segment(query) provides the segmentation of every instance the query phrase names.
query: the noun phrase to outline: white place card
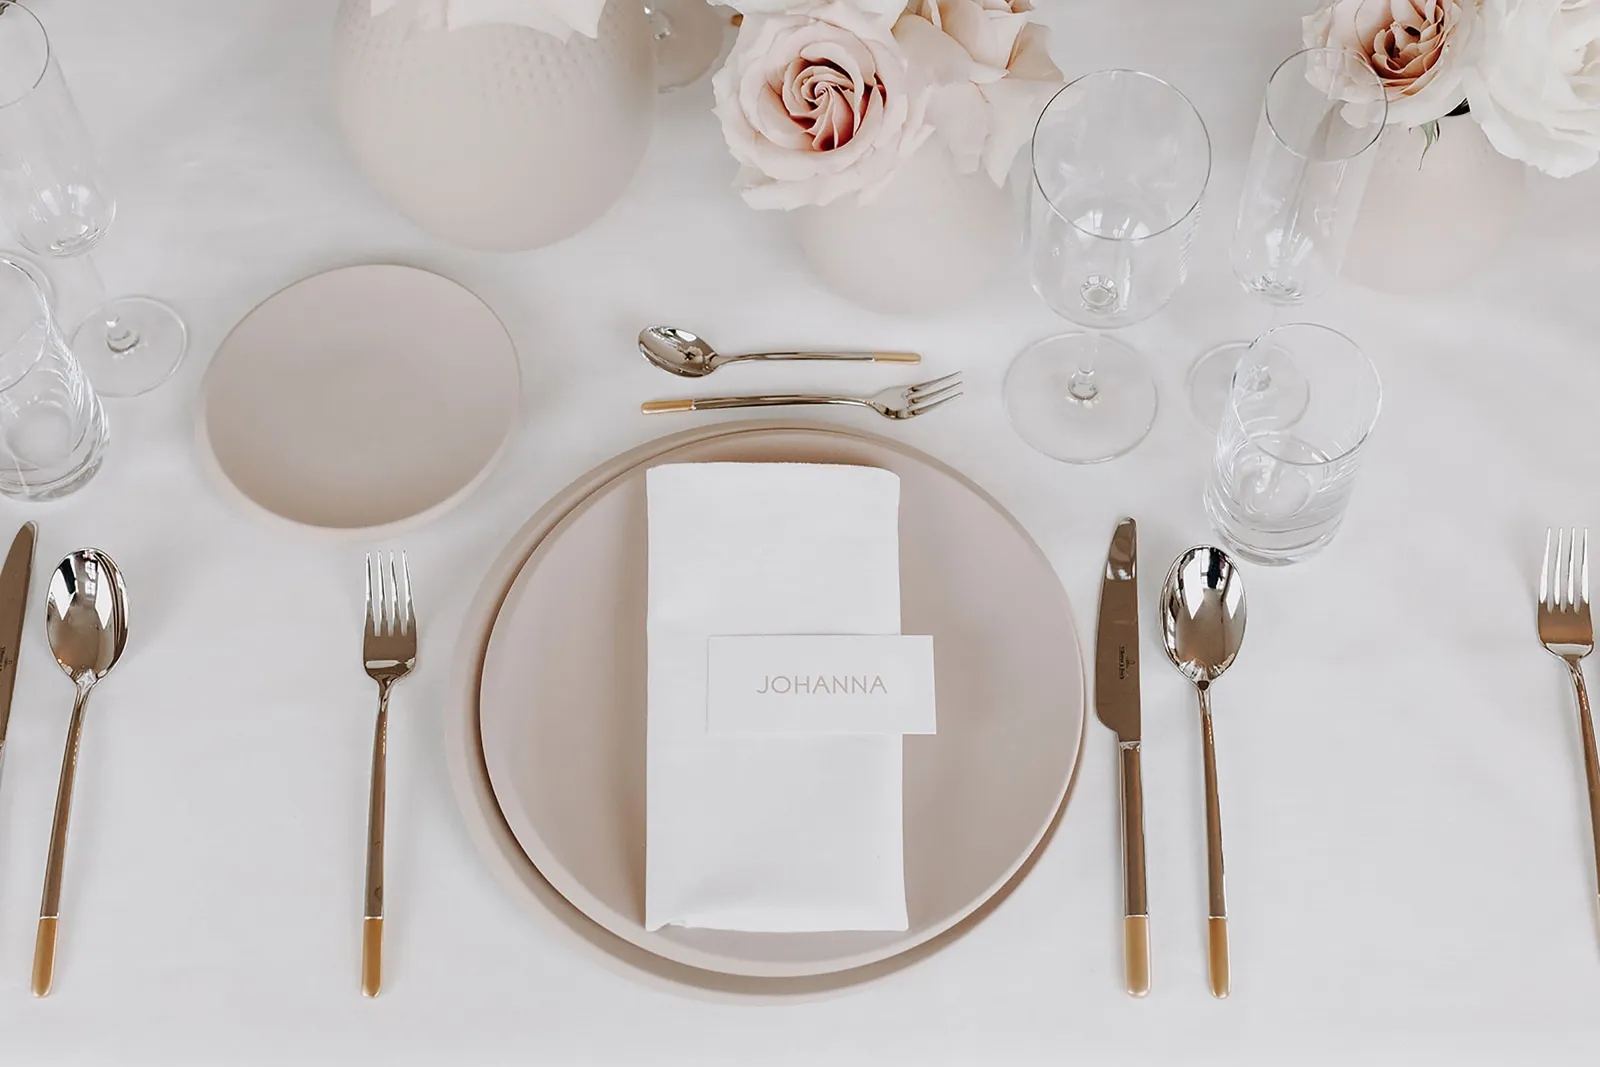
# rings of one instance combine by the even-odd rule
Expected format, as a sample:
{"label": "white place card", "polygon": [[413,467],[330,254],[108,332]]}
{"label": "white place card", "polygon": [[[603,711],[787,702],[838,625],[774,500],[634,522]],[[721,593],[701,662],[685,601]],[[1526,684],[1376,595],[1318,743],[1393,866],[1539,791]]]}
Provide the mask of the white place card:
{"label": "white place card", "polygon": [[931,734],[936,732],[933,647],[932,636],[892,635],[766,635],[709,637],[707,733],[730,736],[807,736]]}

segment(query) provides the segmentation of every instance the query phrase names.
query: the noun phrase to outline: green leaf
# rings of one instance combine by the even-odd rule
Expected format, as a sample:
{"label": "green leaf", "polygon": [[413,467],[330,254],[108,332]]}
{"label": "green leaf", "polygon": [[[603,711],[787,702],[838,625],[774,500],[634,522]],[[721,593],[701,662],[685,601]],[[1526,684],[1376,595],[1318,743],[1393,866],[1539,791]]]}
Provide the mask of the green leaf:
{"label": "green leaf", "polygon": [[1419,172],[1426,157],[1427,153],[1440,137],[1440,124],[1438,120],[1433,120],[1421,126],[1425,142],[1423,151],[1419,157]]}

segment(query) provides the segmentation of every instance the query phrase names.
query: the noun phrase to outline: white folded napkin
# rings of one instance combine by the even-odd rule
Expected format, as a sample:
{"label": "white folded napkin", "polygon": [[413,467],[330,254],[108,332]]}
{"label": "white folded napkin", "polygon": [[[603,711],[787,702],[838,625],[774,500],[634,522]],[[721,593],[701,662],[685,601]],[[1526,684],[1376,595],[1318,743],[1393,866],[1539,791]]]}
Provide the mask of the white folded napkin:
{"label": "white folded napkin", "polygon": [[895,634],[900,632],[898,477],[876,468],[790,464],[686,464],[655,467],[648,472],[649,563],[646,930],[669,925],[752,931],[902,930],[907,928],[903,869],[901,736],[851,736],[763,738],[707,735],[707,638],[717,634]]}

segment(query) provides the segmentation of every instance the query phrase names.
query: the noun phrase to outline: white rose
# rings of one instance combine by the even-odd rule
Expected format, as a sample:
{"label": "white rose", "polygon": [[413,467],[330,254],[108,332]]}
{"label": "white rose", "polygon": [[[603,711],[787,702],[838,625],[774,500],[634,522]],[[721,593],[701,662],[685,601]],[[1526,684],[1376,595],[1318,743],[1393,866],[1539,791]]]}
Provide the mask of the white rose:
{"label": "white rose", "polygon": [[901,159],[916,149],[930,133],[924,119],[928,89],[884,20],[842,0],[795,14],[747,16],[728,59],[713,79],[715,109],[731,153],[743,167],[739,181],[745,200],[755,208],[785,208],[825,204],[855,192],[868,199],[890,181]]}
{"label": "white rose", "polygon": [[[1438,119],[1453,111],[1463,100],[1462,74],[1468,60],[1477,0],[1351,0],[1332,0],[1303,19],[1303,36],[1306,47],[1332,47],[1354,52],[1366,61],[1382,85],[1388,100],[1388,122],[1415,127]],[[1360,101],[1363,92],[1341,76],[1340,98]]]}
{"label": "white rose", "polygon": [[1048,52],[1048,29],[1033,22],[1030,0],[914,0],[895,25],[895,36],[908,50],[928,59],[935,90],[928,106],[928,122],[948,145],[959,172],[969,173],[982,168],[996,184],[1002,184],[1019,149],[1027,142],[1040,111],[1064,81]]}
{"label": "white rose", "polygon": [[1566,177],[1593,166],[1600,157],[1600,0],[1483,0],[1480,18],[1480,57],[1464,78],[1470,110],[1495,148],[1504,155],[1527,162],[1555,177]]}

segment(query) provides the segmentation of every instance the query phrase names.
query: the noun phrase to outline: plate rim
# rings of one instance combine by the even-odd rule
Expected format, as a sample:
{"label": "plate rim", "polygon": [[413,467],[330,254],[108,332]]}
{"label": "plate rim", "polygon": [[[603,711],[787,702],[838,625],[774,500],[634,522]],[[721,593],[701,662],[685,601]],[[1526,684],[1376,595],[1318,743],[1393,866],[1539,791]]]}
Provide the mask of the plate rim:
{"label": "plate rim", "polygon": [[599,463],[544,501],[502,546],[470,602],[458,642],[446,707],[446,760],[452,787],[471,840],[503,887],[546,928],[611,971],[679,995],[743,1002],[762,1000],[785,1003],[841,993],[885,978],[923,960],[964,936],[1005,903],[1044,855],[1063,818],[1082,766],[1089,714],[1087,668],[1080,625],[1067,599],[1079,669],[1079,725],[1067,781],[1053,812],[1029,849],[997,884],[975,904],[923,940],[881,957],[827,970],[785,974],[750,974],[714,969],[655,952],[596,921],[564,895],[548,879],[514,835],[495,793],[483,751],[479,707],[481,677],[493,628],[515,581],[546,536],[602,489],[652,460],[684,446],[717,438],[767,431],[802,431],[865,440],[907,455],[955,478],[1006,517],[1055,574],[1055,566],[1026,528],[994,496],[950,465],[913,446],[886,437],[829,424],[796,420],[748,420],[695,427],[651,440]]}
{"label": "plate rim", "polygon": [[[526,412],[526,380],[517,343],[504,320],[481,295],[453,277],[413,264],[387,260],[342,264],[308,274],[282,285],[258,301],[235,321],[215,348],[202,374],[194,405],[194,454],[208,481],[235,506],[278,530],[292,530],[326,540],[344,543],[375,538],[388,538],[412,532],[456,508],[487,480],[505,456]],[[392,268],[428,275],[461,289],[483,307],[505,336],[516,381],[516,399],[499,444],[473,476],[436,504],[386,523],[364,526],[331,526],[302,521],[273,510],[251,497],[230,477],[215,454],[208,428],[212,377],[218,359],[240,328],[264,307],[293,288],[333,275],[374,268]]]}

